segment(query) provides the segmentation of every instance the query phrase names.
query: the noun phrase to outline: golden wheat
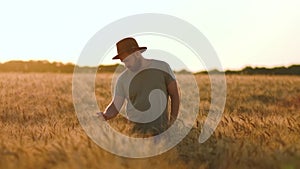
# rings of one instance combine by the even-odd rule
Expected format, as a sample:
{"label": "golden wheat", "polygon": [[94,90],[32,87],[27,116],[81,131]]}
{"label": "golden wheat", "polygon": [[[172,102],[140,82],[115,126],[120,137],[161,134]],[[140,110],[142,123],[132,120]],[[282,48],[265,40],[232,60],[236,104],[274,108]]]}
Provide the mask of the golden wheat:
{"label": "golden wheat", "polygon": [[[103,168],[130,169],[135,168],[139,169],[152,168],[235,168],[300,168],[300,76],[245,76],[233,75],[227,76],[227,102],[222,119],[212,137],[203,144],[198,144],[198,138],[203,124],[209,110],[210,102],[210,82],[207,75],[197,75],[196,79],[198,84],[201,98],[199,115],[192,130],[176,147],[161,155],[144,159],[134,159],[119,157],[109,153],[97,146],[85,133],[78,122],[74,109],[72,99],[72,74],[1,73],[0,78],[0,98],[0,165],[0,169],[31,168],[54,168],[61,169],[66,168],[83,169]],[[110,101],[111,95],[111,86],[112,74],[98,74],[96,78],[95,90],[99,107],[102,111]],[[128,126],[118,117],[109,123],[121,130],[128,130]]]}

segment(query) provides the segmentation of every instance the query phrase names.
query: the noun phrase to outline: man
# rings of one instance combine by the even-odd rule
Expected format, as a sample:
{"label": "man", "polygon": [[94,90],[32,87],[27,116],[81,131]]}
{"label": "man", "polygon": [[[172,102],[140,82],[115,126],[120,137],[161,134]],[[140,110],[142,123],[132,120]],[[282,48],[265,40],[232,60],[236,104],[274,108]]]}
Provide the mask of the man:
{"label": "man", "polygon": [[[113,59],[120,59],[125,64],[126,70],[124,70],[118,78],[115,88],[113,99],[105,111],[97,114],[104,116],[105,121],[114,118],[119,112],[125,101],[127,102],[126,112],[127,114],[127,118],[134,123],[134,130],[145,134],[156,135],[164,131],[176,120],[179,109],[179,94],[175,77],[169,65],[165,62],[152,59],[146,59],[140,54],[148,48],[144,47],[139,47],[135,39],[130,37],[121,40],[116,44],[118,53]],[[171,111],[168,115],[168,104],[169,96],[171,103]]]}

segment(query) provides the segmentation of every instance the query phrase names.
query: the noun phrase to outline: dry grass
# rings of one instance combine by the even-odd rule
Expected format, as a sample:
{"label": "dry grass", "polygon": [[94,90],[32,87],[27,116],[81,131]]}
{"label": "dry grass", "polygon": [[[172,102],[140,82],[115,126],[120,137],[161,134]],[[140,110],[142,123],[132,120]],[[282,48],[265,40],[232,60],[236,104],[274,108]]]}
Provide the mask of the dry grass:
{"label": "dry grass", "polygon": [[[159,156],[143,159],[132,159],[115,156],[97,146],[93,141],[89,139],[80,126],[74,111],[72,100],[72,74],[26,74],[6,73],[0,75],[0,169],[23,168],[70,168],[79,169],[86,168],[90,169],[97,168],[122,168],[127,169],[135,168],[139,169],[152,168],[234,168],[240,169],[249,168],[274,168],[287,169],[300,168],[300,76],[227,76],[227,101],[223,117],[213,136],[203,144],[198,144],[198,138],[201,127],[209,109],[210,101],[210,84],[207,76],[199,74],[196,78],[199,85],[201,100],[199,117],[193,128],[186,138],[171,150]],[[99,106],[102,111],[110,101],[111,94],[110,90],[111,74],[102,74],[97,76],[96,91]],[[122,128],[122,120],[118,118],[110,122]]]}

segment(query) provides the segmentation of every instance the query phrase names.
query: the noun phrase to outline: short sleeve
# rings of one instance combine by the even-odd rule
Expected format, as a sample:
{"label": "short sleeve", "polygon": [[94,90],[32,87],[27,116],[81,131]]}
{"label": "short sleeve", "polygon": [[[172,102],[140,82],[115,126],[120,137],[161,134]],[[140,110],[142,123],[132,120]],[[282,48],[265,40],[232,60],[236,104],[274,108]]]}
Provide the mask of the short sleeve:
{"label": "short sleeve", "polygon": [[165,68],[166,74],[165,78],[167,86],[170,82],[171,82],[175,80],[176,80],[174,73],[170,67],[166,62],[165,64]]}
{"label": "short sleeve", "polygon": [[124,88],[120,79],[119,77],[115,85],[114,96],[120,96],[125,97]]}

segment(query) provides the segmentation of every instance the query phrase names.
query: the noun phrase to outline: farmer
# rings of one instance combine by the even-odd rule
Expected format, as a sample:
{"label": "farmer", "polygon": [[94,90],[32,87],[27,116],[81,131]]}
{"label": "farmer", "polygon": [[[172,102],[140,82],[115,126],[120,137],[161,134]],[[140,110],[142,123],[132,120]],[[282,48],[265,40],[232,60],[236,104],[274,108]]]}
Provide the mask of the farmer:
{"label": "farmer", "polygon": [[[144,58],[141,53],[148,49],[145,47],[139,47],[138,44],[134,38],[129,37],[121,40],[116,44],[118,54],[112,59],[119,59],[124,63],[126,68],[120,75],[117,80],[114,92],[114,96],[111,102],[107,107],[104,112],[99,112],[98,115],[102,115],[105,120],[113,119],[119,112],[126,99],[126,115],[129,120],[134,123],[133,130],[148,135],[153,136],[163,132],[176,120],[178,114],[180,101],[179,98],[179,94],[175,77],[169,65],[165,62],[157,60]],[[168,114],[168,103],[170,97],[170,107],[171,111]]]}

